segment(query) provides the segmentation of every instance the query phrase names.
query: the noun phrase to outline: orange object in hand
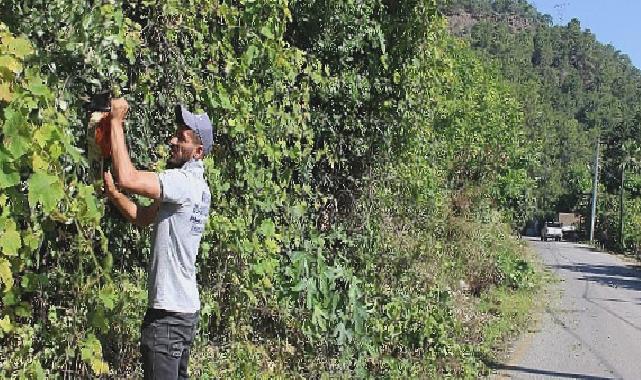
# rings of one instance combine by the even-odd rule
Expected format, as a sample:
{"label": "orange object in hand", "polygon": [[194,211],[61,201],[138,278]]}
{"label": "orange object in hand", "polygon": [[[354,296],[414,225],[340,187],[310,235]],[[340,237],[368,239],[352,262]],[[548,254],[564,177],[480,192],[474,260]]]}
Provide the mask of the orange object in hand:
{"label": "orange object in hand", "polygon": [[98,125],[95,130],[95,138],[96,144],[100,147],[101,153],[104,158],[110,158],[112,153],[110,137],[111,131],[111,116],[106,116],[100,120]]}

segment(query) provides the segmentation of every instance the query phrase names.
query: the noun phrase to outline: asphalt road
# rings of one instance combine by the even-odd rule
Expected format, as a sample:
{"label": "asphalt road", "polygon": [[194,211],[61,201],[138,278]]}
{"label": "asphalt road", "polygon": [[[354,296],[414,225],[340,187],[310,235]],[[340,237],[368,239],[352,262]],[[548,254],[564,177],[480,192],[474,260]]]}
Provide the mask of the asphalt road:
{"label": "asphalt road", "polygon": [[595,251],[587,246],[568,242],[545,242],[532,238],[525,238],[541,257],[544,264],[561,280],[557,283],[552,284],[547,292],[548,301],[544,311],[536,317],[538,323],[516,345],[507,364],[497,365],[499,370],[494,379],[641,379],[641,271],[619,257]]}

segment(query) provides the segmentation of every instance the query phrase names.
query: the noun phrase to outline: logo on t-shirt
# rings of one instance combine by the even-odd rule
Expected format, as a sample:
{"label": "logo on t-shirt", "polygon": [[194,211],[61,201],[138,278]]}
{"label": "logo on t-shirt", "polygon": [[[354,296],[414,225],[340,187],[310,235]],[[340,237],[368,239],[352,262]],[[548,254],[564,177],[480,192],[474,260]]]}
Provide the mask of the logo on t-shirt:
{"label": "logo on t-shirt", "polygon": [[204,226],[209,212],[211,195],[207,192],[203,190],[201,199],[201,203],[195,203],[192,210],[192,214],[190,220],[192,224],[191,231],[193,235],[203,234],[204,230]]}

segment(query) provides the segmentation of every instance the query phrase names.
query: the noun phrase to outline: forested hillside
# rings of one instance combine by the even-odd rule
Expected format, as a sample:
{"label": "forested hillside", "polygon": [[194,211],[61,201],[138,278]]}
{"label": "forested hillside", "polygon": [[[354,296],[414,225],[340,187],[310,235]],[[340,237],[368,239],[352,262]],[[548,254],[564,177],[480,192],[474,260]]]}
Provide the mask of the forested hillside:
{"label": "forested hillside", "polygon": [[598,203],[599,211],[596,238],[611,246],[621,248],[619,236],[619,194],[621,182],[622,164],[626,165],[625,193],[626,199],[625,239],[628,243],[628,249],[639,250],[638,222],[641,203],[638,170],[635,161],[639,154],[641,123],[641,71],[632,65],[629,58],[611,46],[600,43],[589,30],[584,30],[576,18],[564,26],[553,26],[550,16],[542,15],[524,0],[511,1],[456,0],[441,8],[451,21],[453,32],[464,37],[482,60],[494,63],[523,105],[525,131],[530,139],[539,147],[531,175],[537,182],[537,212],[544,218],[557,211],[567,212],[578,211],[587,216],[589,209],[588,194],[592,189],[591,178],[597,141],[601,142],[600,194],[602,201]]}
{"label": "forested hillside", "polygon": [[[593,41],[577,28],[549,28],[535,41],[536,28],[514,35],[498,24],[478,22],[472,32],[471,46],[450,34],[435,0],[289,1],[126,1],[0,0],[0,291],[0,359],[3,377],[128,378],[141,376],[138,348],[140,322],[146,306],[146,267],[150,253],[150,230],[126,224],[89,176],[86,155],[87,96],[108,88],[132,104],[125,134],[136,167],[161,171],[167,158],[166,138],[174,130],[172,108],[179,102],[210,115],[216,128],[214,153],[204,161],[212,196],[212,209],[200,249],[197,274],[202,303],[198,336],[190,364],[193,378],[312,377],[442,377],[475,378],[487,372],[495,347],[525,321],[537,278],[522,244],[511,236],[531,214],[542,190],[555,192],[538,210],[575,205],[568,183],[581,191],[589,177],[586,163],[597,128],[613,112],[627,119],[627,98],[601,96],[605,88],[629,95],[619,69],[627,67],[612,51],[593,43],[589,55],[566,42],[563,59],[556,59],[555,33]],[[528,54],[529,40],[541,51],[537,65]],[[551,169],[561,158],[572,164],[570,172]],[[579,66],[597,65],[589,78]]]}

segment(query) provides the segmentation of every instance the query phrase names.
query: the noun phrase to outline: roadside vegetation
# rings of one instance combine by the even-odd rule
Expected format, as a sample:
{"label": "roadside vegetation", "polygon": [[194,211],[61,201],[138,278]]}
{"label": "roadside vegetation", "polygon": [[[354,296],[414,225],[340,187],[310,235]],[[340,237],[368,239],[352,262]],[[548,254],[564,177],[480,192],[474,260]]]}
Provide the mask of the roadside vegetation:
{"label": "roadside vegetation", "polygon": [[[87,377],[124,378],[141,375],[137,359],[140,321],[146,307],[145,268],[149,253],[149,231],[128,226],[100,193],[100,184],[90,181],[84,152],[86,141],[85,95],[108,88],[125,97],[132,106],[126,132],[135,165],[157,171],[167,157],[164,141],[172,129],[172,105],[182,101],[208,113],[217,127],[214,153],[205,162],[212,195],[212,208],[198,261],[202,306],[199,333],[190,368],[195,378],[383,377],[474,378],[484,375],[508,337],[523,330],[542,280],[523,242],[514,237],[530,217],[572,204],[568,197],[584,191],[590,137],[581,121],[550,107],[568,97],[544,97],[554,86],[501,61],[501,55],[483,54],[480,25],[470,42],[453,36],[436,0],[382,1],[174,1],[114,3],[0,0],[0,79],[1,136],[0,153],[0,360],[4,377]],[[575,154],[573,170],[540,173],[565,154]],[[504,53],[522,44],[506,31]],[[555,198],[541,203],[546,187],[556,186]],[[588,86],[578,78],[563,94]],[[583,110],[590,118],[603,113]],[[503,40],[492,36],[486,44]],[[591,93],[596,102],[602,93]]]}
{"label": "roadside vegetation", "polygon": [[[589,230],[591,190],[597,141],[600,142],[599,198],[595,239],[610,249],[639,255],[641,251],[641,237],[638,226],[641,221],[640,131],[641,125],[641,71],[633,65],[628,57],[611,45],[602,44],[574,18],[565,25],[553,25],[552,16],[539,14],[526,0],[491,1],[481,0],[454,0],[441,4],[441,8],[451,21],[450,26],[453,32],[469,41],[471,48],[486,62],[493,62],[518,99],[523,100],[524,126],[529,139],[539,144],[531,176],[535,179],[536,217],[541,220],[552,220],[557,212],[575,212],[583,216],[583,231]],[[624,208],[623,233],[620,237],[621,188],[624,192]]]}

